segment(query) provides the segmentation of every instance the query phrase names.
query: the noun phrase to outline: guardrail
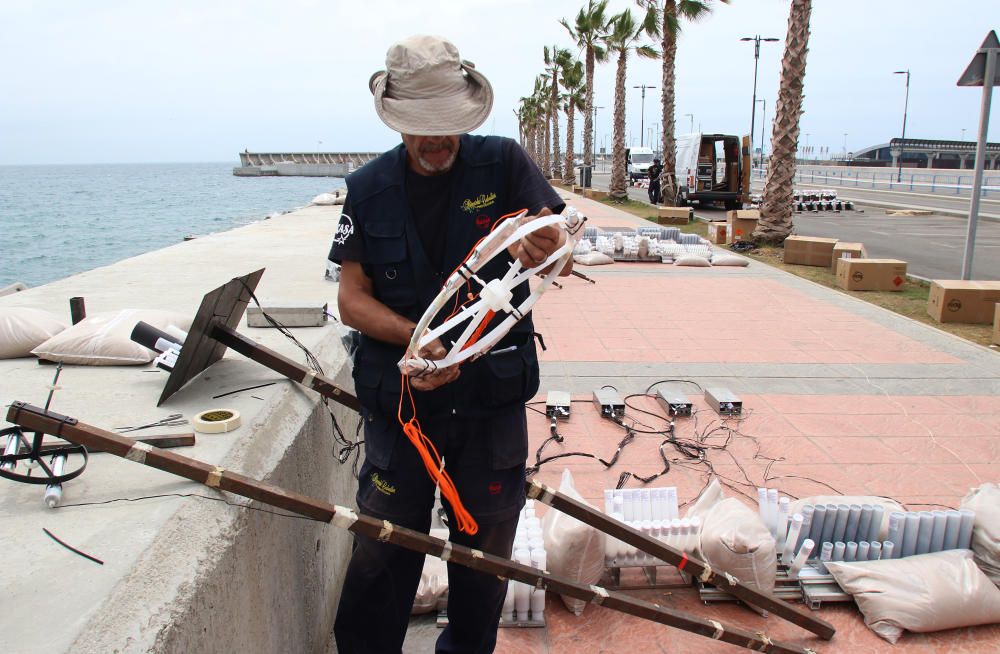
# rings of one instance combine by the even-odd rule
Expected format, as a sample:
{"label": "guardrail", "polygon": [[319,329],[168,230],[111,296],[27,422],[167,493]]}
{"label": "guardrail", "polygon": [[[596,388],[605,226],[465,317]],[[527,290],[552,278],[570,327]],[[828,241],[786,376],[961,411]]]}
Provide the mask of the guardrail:
{"label": "guardrail", "polygon": [[[897,171],[873,172],[875,171],[827,170],[806,169],[796,171],[795,182],[832,186],[946,194],[970,196],[972,187],[973,175],[969,174],[915,172],[903,172],[902,181],[897,181],[898,175]],[[1000,176],[984,176],[981,197],[989,197],[989,193],[1000,194]],[[761,180],[765,179],[766,170],[756,167],[753,171],[754,179]]]}

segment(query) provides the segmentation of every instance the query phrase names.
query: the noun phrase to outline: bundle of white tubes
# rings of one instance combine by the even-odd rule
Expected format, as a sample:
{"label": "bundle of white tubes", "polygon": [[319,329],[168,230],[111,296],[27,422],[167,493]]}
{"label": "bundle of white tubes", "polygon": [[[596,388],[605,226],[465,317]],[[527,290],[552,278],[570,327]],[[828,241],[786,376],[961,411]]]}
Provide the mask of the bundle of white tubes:
{"label": "bundle of white tubes", "polygon": [[810,557],[819,559],[821,567],[825,561],[858,561],[897,558],[952,549],[966,549],[970,548],[975,514],[972,510],[897,512],[889,513],[887,538],[881,540],[884,509],[881,505],[863,504],[824,504],[803,506],[801,513],[789,514],[789,499],[780,496],[776,489],[758,488],[758,505],[760,517],[775,539],[780,558],[787,565],[791,565],[801,552],[806,542],[812,542]]}
{"label": "bundle of white tubes", "polygon": [[[685,552],[693,552],[700,542],[701,518],[680,518],[676,487],[657,487],[636,489],[605,489],[605,513],[645,534]],[[625,567],[667,565],[664,562],[608,535],[605,551],[606,567]]]}
{"label": "bundle of white tubes", "polygon": [[[519,563],[532,566],[541,570],[546,569],[546,556],[540,520],[535,514],[535,501],[529,499],[522,510],[516,530],[513,548],[512,559]],[[545,589],[535,588],[522,582],[509,581],[501,616],[502,622],[509,623],[544,622]]]}

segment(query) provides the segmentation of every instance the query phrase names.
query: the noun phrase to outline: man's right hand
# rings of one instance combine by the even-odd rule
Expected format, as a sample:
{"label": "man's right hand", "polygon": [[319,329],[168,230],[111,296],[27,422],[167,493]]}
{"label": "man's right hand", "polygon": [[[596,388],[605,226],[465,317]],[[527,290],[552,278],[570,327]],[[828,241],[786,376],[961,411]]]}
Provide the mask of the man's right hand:
{"label": "man's right hand", "polygon": [[[410,385],[414,390],[423,391],[429,391],[451,382],[458,378],[460,372],[458,364],[444,368],[436,369],[430,372],[426,372],[419,375],[410,376]],[[422,348],[418,354],[422,358],[431,361],[443,359],[447,353],[440,339],[436,339]]]}

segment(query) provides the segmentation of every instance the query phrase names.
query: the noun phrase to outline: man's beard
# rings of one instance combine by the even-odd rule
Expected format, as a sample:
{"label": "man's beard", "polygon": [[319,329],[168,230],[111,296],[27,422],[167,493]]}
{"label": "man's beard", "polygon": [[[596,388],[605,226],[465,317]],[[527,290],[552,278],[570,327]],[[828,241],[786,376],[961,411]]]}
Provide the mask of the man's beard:
{"label": "man's beard", "polygon": [[[426,145],[421,148],[418,154],[417,160],[420,166],[426,171],[432,173],[443,173],[448,171],[453,165],[457,156],[457,151],[449,144],[440,144],[442,145],[432,146]],[[450,150],[450,155],[442,164],[434,164],[423,157],[425,153],[437,152],[441,150]]]}

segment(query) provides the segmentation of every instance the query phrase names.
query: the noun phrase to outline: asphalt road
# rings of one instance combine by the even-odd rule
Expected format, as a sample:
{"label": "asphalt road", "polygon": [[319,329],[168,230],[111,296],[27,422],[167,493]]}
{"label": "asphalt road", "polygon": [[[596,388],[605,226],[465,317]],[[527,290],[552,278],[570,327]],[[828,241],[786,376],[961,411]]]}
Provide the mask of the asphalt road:
{"label": "asphalt road", "polygon": [[[863,196],[859,189],[836,189],[840,197],[857,199],[857,211],[837,214],[830,212],[794,214],[795,232],[801,235],[835,238],[845,241],[864,243],[870,257],[900,259],[908,262],[908,273],[930,279],[959,279],[965,248],[967,217],[940,214],[906,217],[886,215],[884,206],[921,207],[965,213],[968,209],[968,200],[896,191],[865,190]],[[1000,221],[981,219],[978,223],[972,278],[979,280],[1000,280]],[[695,206],[696,215],[709,220],[725,221],[725,210],[711,206],[701,207]],[[994,214],[1000,219],[1000,202],[993,200],[982,201],[982,216]],[[629,197],[638,201],[648,202],[647,189],[629,188]],[[596,174],[593,179],[595,188],[607,189],[610,175]],[[879,207],[862,204],[865,199],[879,203]],[[956,203],[964,203],[963,211],[954,210]]]}

